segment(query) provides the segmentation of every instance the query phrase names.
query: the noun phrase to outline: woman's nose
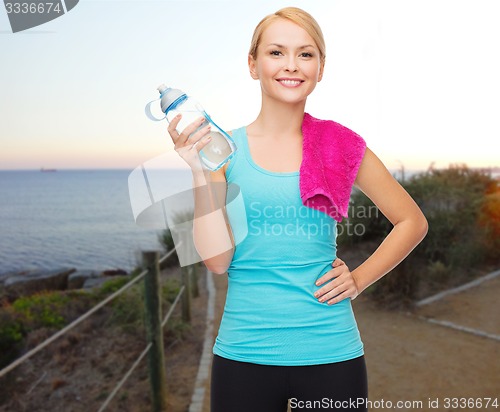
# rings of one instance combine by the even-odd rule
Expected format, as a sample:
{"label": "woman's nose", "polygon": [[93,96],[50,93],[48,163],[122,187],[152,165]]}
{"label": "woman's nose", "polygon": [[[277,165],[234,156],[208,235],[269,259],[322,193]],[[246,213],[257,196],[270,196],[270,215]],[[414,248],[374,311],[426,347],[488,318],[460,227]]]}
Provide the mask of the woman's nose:
{"label": "woman's nose", "polygon": [[284,68],[286,71],[295,72],[299,69],[298,68],[296,61],[294,57],[289,57],[287,60]]}

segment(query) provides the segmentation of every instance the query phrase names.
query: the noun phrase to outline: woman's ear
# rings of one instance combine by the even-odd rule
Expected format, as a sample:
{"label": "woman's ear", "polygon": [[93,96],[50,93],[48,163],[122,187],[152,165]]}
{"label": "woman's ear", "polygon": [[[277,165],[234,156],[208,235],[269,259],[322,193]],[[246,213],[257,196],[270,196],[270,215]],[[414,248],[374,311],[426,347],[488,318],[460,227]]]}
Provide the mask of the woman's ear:
{"label": "woman's ear", "polygon": [[322,63],[321,61],[320,68],[318,77],[318,81],[319,83],[322,79],[324,71],[324,67],[325,63],[324,60]]}
{"label": "woman's ear", "polygon": [[252,78],[252,79],[257,80],[259,79],[257,72],[256,62],[252,55],[248,55],[248,63],[250,74]]}

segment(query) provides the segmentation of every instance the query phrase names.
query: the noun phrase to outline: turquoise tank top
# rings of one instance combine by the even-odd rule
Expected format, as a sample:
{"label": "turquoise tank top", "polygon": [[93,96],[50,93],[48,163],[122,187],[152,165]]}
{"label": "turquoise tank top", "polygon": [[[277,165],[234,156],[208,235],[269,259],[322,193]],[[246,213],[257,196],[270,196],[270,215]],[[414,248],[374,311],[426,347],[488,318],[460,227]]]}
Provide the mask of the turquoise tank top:
{"label": "turquoise tank top", "polygon": [[226,177],[228,185],[227,199],[234,199],[239,197],[240,201],[226,202],[228,218],[235,238],[235,252],[228,270],[228,289],[224,311],[219,330],[213,349],[214,354],[233,360],[268,365],[309,365],[330,363],[352,359],[364,355],[363,346],[349,297],[334,305],[319,302],[312,294],[319,288],[314,283],[320,276],[332,269],[331,264],[336,257],[336,221],[323,212],[304,206],[301,201],[299,189],[299,172],[282,173],[269,171],[258,166],[251,158],[245,128],[239,128],[232,133],[238,149],[227,168]]}

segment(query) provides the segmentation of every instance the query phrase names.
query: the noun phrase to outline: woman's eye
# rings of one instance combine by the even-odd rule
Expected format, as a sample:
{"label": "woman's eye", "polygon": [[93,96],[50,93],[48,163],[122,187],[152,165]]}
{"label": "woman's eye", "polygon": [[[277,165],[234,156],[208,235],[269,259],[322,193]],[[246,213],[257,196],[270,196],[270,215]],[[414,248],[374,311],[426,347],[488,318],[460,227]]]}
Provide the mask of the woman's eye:
{"label": "woman's eye", "polygon": [[305,52],[301,54],[301,57],[309,58],[313,57],[312,53],[306,52]]}
{"label": "woman's eye", "polygon": [[270,55],[277,56],[281,55],[281,52],[277,50],[274,50],[270,52]]}

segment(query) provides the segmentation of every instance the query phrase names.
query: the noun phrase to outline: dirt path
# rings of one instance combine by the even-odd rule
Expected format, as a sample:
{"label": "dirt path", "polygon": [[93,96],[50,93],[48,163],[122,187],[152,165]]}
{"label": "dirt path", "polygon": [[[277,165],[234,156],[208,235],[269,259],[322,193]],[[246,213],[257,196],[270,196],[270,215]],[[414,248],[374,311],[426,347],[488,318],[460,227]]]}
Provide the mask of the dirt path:
{"label": "dirt path", "polygon": [[[381,402],[393,401],[393,409],[404,411],[408,410],[431,411],[487,410],[498,411],[500,407],[460,408],[456,405],[445,406],[446,398],[497,398],[500,403],[500,342],[451,329],[422,320],[418,315],[446,320],[498,334],[500,329],[498,314],[499,310],[500,277],[486,282],[477,287],[446,298],[410,313],[382,310],[362,294],[352,303],[365,348],[369,384],[369,400],[374,403],[370,410],[382,409]],[[214,334],[217,332],[224,305],[228,279],[224,276],[213,276],[217,292]],[[416,402],[413,407],[396,408],[396,401]],[[209,395],[205,399],[204,412],[209,412]],[[205,393],[209,394],[209,382]],[[429,400],[434,402],[430,407]]]}
{"label": "dirt path", "polygon": [[421,315],[427,317],[445,320],[470,328],[478,329],[487,333],[500,336],[500,318],[498,314],[500,311],[500,306],[498,302],[498,296],[500,296],[500,275],[496,277],[464,291],[447,296],[434,303],[420,307],[416,312]]}

